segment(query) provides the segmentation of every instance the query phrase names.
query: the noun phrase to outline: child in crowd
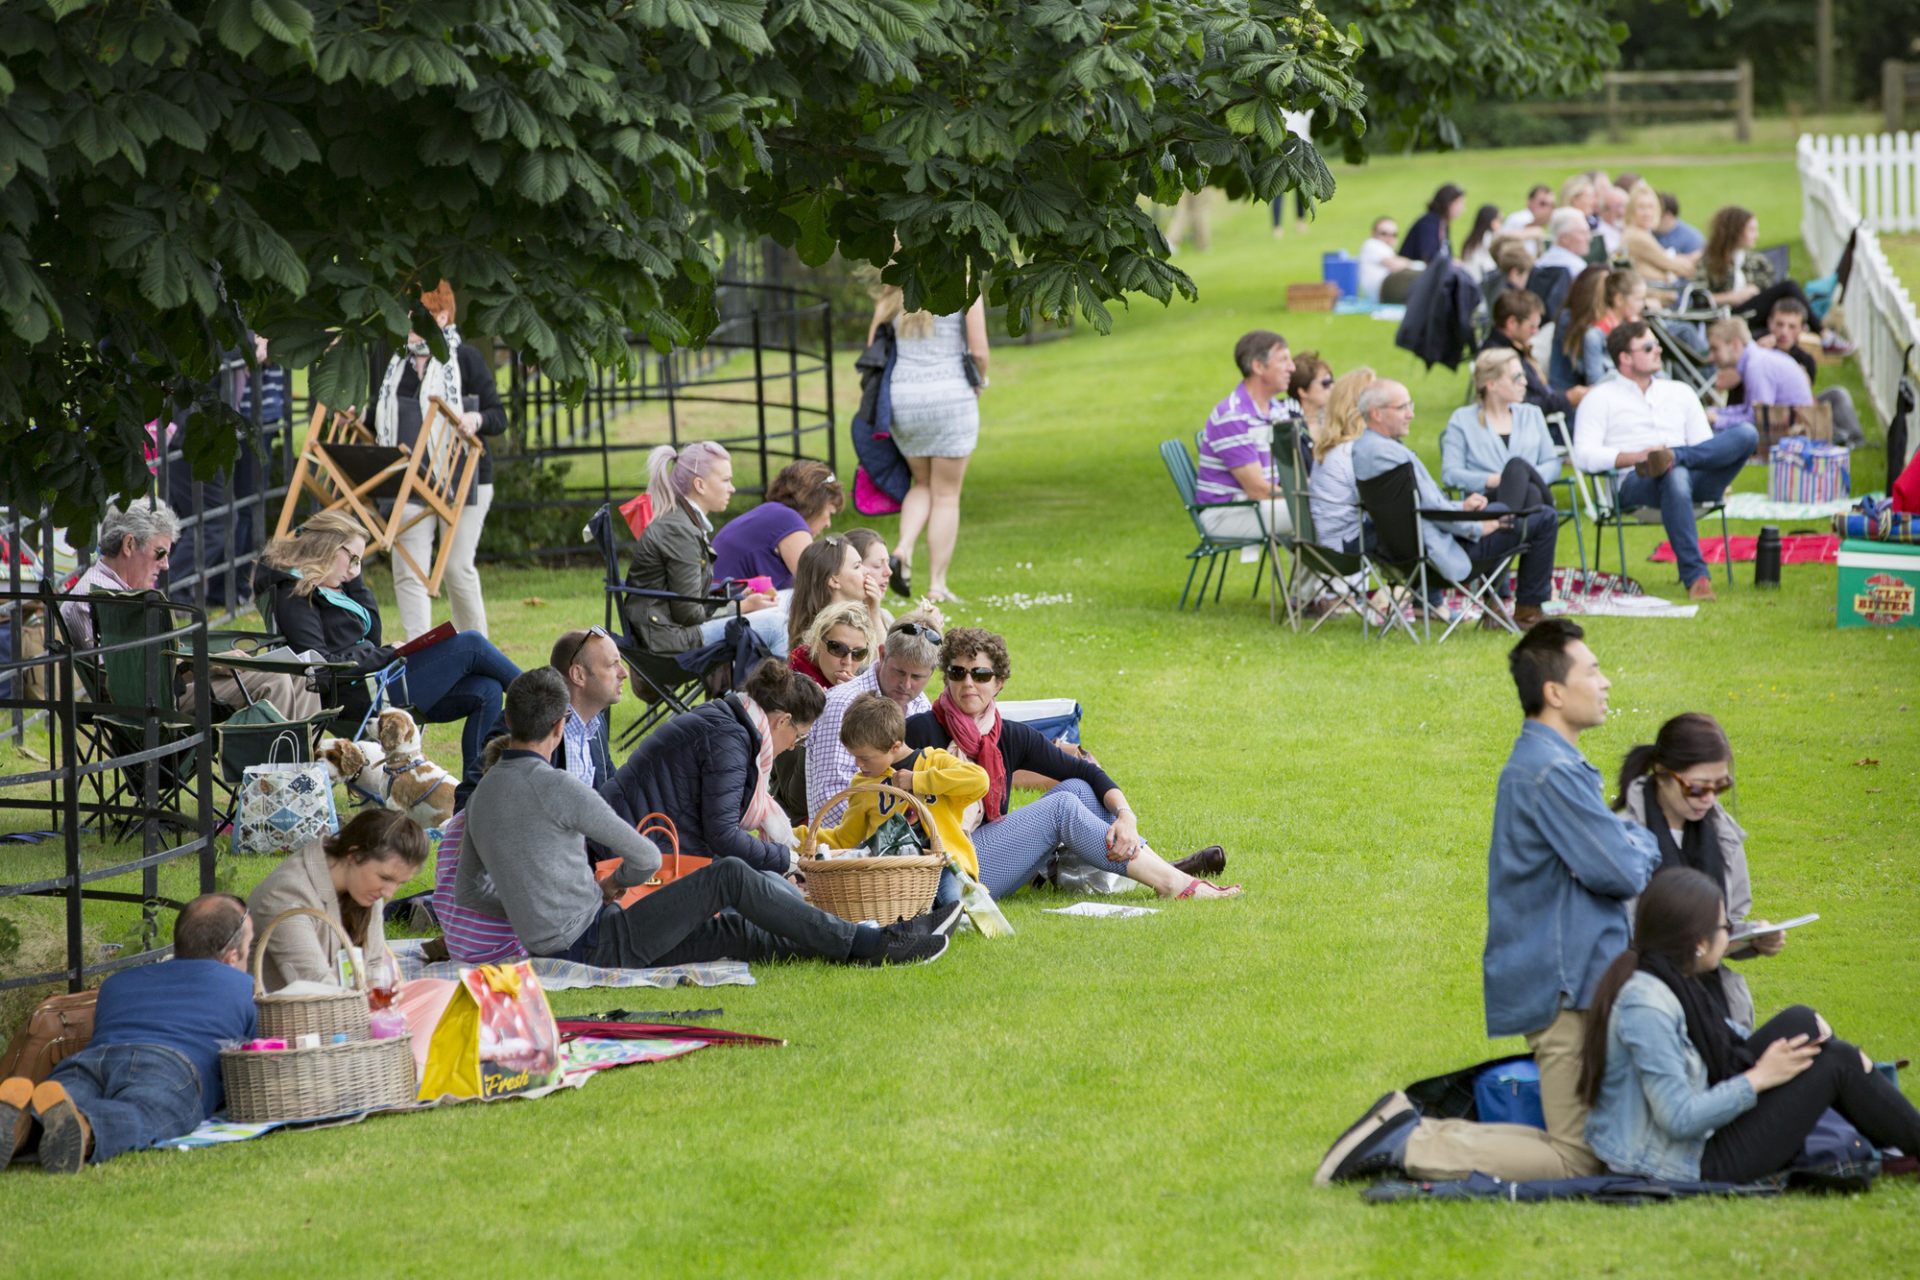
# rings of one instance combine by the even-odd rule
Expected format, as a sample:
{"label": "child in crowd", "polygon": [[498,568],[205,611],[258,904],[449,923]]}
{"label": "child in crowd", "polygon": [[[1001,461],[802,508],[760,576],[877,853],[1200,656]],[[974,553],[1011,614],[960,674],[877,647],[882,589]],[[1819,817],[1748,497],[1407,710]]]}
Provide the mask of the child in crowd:
{"label": "child in crowd", "polygon": [[[887,792],[861,788],[861,782],[889,784],[922,799],[927,805],[944,850],[971,878],[978,879],[978,864],[970,833],[980,820],[980,805],[990,786],[985,769],[938,747],[911,749],[905,743],[906,720],[899,706],[884,695],[868,693],[855,698],[842,720],[839,738],[856,763],[855,789],[839,825],[820,829],[814,834],[822,845],[840,850],[859,846],[897,812],[918,826],[917,811],[908,802]],[[958,878],[944,871],[936,903],[944,906],[959,900]]]}

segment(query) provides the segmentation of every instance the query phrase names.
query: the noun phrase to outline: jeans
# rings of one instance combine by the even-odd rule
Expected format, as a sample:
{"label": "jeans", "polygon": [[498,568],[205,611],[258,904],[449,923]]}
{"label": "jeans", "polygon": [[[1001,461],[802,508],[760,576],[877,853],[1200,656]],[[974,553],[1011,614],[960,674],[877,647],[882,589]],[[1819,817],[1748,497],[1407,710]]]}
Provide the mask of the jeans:
{"label": "jeans", "polygon": [[[1863,1066],[1858,1048],[1836,1038],[1826,1042],[1810,1067],[1788,1082],[1758,1094],[1755,1106],[1710,1135],[1701,1160],[1701,1179],[1744,1183],[1784,1170],[1794,1160],[1820,1116],[1831,1106],[1878,1147],[1898,1147],[1906,1153],[1920,1152],[1920,1114],[1882,1074]],[[1819,1034],[1812,1010],[1794,1005],[1771,1019],[1746,1042],[1757,1057],[1773,1040],[1804,1034],[1813,1037]]]}
{"label": "jeans", "polygon": [[90,1047],[58,1063],[48,1078],[61,1083],[92,1130],[94,1147],[91,1159],[96,1163],[192,1132],[205,1117],[199,1074],[193,1063],[175,1049],[159,1045],[131,1044]]}
{"label": "jeans", "polygon": [[[767,645],[772,655],[783,659],[788,655],[787,614],[785,608],[766,608],[744,616],[753,632]],[[699,647],[718,642],[724,638],[727,624],[732,620],[733,614],[730,610],[701,623]]]}
{"label": "jeans", "polygon": [[565,957],[605,967],[640,968],[732,959],[748,961],[813,957],[845,962],[855,935],[855,925],[817,909],[738,858],[722,858],[665,886],[627,908],[608,907]]}
{"label": "jeans", "polygon": [[1020,890],[1045,868],[1055,850],[1064,848],[1086,864],[1119,875],[1126,875],[1130,864],[1108,858],[1106,833],[1113,820],[1085,781],[1069,778],[1029,805],[1013,810],[997,821],[983,823],[972,833],[982,883],[995,898]]}
{"label": "jeans", "polygon": [[1752,456],[1758,444],[1758,434],[1749,423],[1732,425],[1701,444],[1674,448],[1674,465],[1656,481],[1629,471],[1618,482],[1619,506],[1623,511],[1641,507],[1658,507],[1676,558],[1682,583],[1688,585],[1708,576],[1708,569],[1701,553],[1693,508],[1694,504],[1718,501]]}
{"label": "jeans", "polygon": [[462,739],[463,779],[470,786],[478,781],[481,750],[501,719],[504,688],[522,672],[483,636],[469,630],[406,658],[406,685],[409,697],[424,723],[445,723],[465,719]]}
{"label": "jeans", "polygon": [[1550,509],[1524,517],[1514,517],[1514,527],[1498,529],[1475,542],[1461,542],[1469,555],[1474,576],[1488,573],[1517,548],[1519,552],[1516,597],[1519,604],[1537,606],[1550,599],[1558,526],[1557,514]]}

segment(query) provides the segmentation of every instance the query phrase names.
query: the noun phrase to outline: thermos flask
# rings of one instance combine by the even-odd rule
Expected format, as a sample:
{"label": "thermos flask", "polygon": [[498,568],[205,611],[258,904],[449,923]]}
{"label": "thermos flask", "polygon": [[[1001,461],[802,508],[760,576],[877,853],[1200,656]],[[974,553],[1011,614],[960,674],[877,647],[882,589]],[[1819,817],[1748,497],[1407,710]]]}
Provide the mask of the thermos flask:
{"label": "thermos flask", "polygon": [[1780,584],[1782,548],[1780,530],[1774,526],[1763,526],[1758,536],[1755,561],[1754,583],[1757,588],[1777,588]]}

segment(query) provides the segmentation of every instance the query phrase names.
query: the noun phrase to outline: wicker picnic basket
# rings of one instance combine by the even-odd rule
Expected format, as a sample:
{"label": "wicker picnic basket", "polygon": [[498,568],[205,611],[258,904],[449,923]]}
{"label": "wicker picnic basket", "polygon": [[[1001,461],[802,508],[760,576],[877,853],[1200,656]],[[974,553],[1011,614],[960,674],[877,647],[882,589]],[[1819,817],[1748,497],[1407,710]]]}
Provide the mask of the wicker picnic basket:
{"label": "wicker picnic basket", "polygon": [[[922,914],[931,907],[947,858],[927,804],[907,791],[880,783],[857,783],[826,800],[813,815],[801,847],[797,868],[805,874],[807,895],[816,907],[849,921],[875,921],[884,924]],[[896,856],[819,860],[815,858],[819,820],[829,809],[861,791],[883,791],[911,802],[920,816],[920,828],[932,844],[928,854],[917,856]]]}
{"label": "wicker picnic basket", "polygon": [[[310,915],[322,919],[346,941],[344,933],[321,911],[299,907],[276,916],[262,933],[254,957],[253,972],[261,1038],[293,1041],[301,1034],[319,1034],[323,1042],[315,1048],[260,1051],[226,1050],[219,1054],[229,1119],[242,1123],[312,1119],[411,1103],[416,1093],[415,1066],[410,1035],[369,1040],[365,973],[355,973],[358,988],[335,995],[291,996],[265,994],[262,970],[267,941],[279,925],[293,916]],[[337,1033],[349,1037],[344,1043],[329,1043]]]}
{"label": "wicker picnic basket", "polygon": [[324,1045],[337,1033],[345,1033],[351,1041],[368,1039],[369,1013],[364,974],[355,974],[360,988],[324,994],[296,995],[266,994],[261,967],[273,932],[284,922],[299,915],[317,918],[337,935],[343,948],[351,946],[351,940],[324,911],[308,907],[293,908],[274,917],[255,943],[253,971],[260,1038],[285,1039],[291,1045],[301,1034],[318,1034]]}

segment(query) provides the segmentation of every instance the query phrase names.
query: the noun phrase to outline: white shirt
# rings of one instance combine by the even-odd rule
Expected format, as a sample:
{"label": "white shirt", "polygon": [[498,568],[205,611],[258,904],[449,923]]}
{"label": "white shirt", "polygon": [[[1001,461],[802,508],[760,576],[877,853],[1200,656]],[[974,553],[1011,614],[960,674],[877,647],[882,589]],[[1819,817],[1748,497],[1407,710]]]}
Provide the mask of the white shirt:
{"label": "white shirt", "polygon": [[[1507,216],[1501,224],[1503,231],[1511,233],[1523,232],[1537,224],[1532,212],[1523,208]],[[1530,254],[1536,257],[1540,255],[1542,241],[1530,238],[1524,241]]]}
{"label": "white shirt", "polygon": [[1389,273],[1387,259],[1395,255],[1393,247],[1378,238],[1370,236],[1362,243],[1358,256],[1359,264],[1357,278],[1359,297],[1377,302],[1383,281]]}
{"label": "white shirt", "polygon": [[1560,267],[1569,271],[1571,277],[1576,278],[1584,271],[1588,263],[1568,250],[1565,246],[1556,243],[1541,253],[1537,264],[1541,268]]}
{"label": "white shirt", "polygon": [[1624,226],[1606,223],[1603,219],[1595,230],[1604,243],[1609,258],[1620,254],[1624,233]]}
{"label": "white shirt", "polygon": [[1575,465],[1588,473],[1615,472],[1617,454],[1663,446],[1673,448],[1702,443],[1713,435],[1697,396],[1677,379],[1654,379],[1644,394],[1631,378],[1617,375],[1591,388],[1576,410],[1572,456]]}

